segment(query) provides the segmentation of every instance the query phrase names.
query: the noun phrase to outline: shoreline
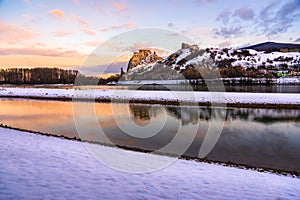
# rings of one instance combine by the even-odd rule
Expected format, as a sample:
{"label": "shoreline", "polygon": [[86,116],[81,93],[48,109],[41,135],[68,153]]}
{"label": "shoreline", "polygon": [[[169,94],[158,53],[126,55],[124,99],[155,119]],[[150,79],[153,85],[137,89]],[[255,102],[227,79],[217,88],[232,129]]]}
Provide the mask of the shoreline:
{"label": "shoreline", "polygon": [[[258,167],[250,165],[234,163],[229,161],[228,162],[224,162],[215,160],[210,160],[206,158],[200,158],[183,155],[178,157],[178,159],[189,160],[195,161],[198,162],[202,162],[211,164],[215,164],[223,166],[230,167],[247,170],[253,170],[259,172],[266,173],[270,173],[278,175],[286,176],[294,178],[300,178],[300,172],[278,169],[271,168],[265,167]],[[16,127],[9,126],[4,124],[0,124],[0,128],[2,128],[20,131],[48,137],[54,137],[69,140],[87,143],[100,145],[110,147],[116,147],[125,150],[144,153],[148,153],[156,155],[172,157],[177,157],[177,155],[159,152],[154,153],[150,150],[140,149],[142,148],[131,147],[120,145],[113,145],[105,143],[95,142],[87,140],[83,140],[79,138],[75,137],[69,137],[61,135],[57,135],[49,133],[42,132],[25,129]]]}
{"label": "shoreline", "polygon": [[0,87],[0,98],[9,98],[47,100],[65,101],[84,102],[122,103],[160,104],[163,105],[185,105],[183,106],[194,105],[212,107],[227,107],[250,108],[264,108],[287,109],[300,109],[300,94],[294,93],[249,93],[227,92],[213,92],[167,91],[158,91],[126,90],[110,90],[84,89],[60,89],[38,88],[22,88]]}

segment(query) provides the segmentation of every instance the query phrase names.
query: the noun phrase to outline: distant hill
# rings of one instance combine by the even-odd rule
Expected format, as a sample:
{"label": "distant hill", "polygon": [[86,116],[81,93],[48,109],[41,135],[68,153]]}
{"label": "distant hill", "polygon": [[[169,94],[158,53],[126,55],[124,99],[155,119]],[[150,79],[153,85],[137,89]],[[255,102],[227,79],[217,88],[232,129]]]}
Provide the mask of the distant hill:
{"label": "distant hill", "polygon": [[293,52],[291,51],[296,52],[294,51],[299,52],[300,50],[300,44],[286,43],[282,43],[268,42],[264,42],[266,43],[262,43],[245,47],[241,48],[242,49],[252,49],[258,51],[266,51],[271,52],[275,51],[288,52],[286,51]]}
{"label": "distant hill", "polygon": [[[123,72],[120,81],[162,80],[166,80],[171,81],[175,80],[196,79],[208,79],[216,77],[216,72],[224,78],[244,77],[259,78],[269,78],[285,76],[300,76],[300,52],[296,50],[300,45],[294,44],[284,44],[268,42],[247,47],[242,49],[224,48],[225,49],[211,48],[201,49],[196,45],[190,45],[183,43],[180,49],[166,57],[162,58],[149,50],[141,50],[134,53],[129,63],[127,73]],[[280,49],[281,52],[277,52],[275,48]],[[289,51],[295,51],[293,52],[285,52],[285,48]],[[264,52],[267,50],[272,52]]]}

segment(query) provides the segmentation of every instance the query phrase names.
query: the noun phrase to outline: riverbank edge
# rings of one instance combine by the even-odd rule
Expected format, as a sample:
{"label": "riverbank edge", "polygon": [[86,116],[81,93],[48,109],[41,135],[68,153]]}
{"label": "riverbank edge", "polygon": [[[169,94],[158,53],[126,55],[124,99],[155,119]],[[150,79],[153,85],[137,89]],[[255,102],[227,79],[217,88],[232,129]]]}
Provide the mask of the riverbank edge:
{"label": "riverbank edge", "polygon": [[123,99],[101,98],[81,98],[61,97],[57,97],[35,96],[13,95],[0,95],[0,98],[4,98],[13,99],[13,98],[20,99],[28,99],[41,100],[62,101],[66,101],[71,102],[69,101],[78,102],[85,102],[108,103],[128,103],[149,104],[172,105],[181,105],[188,106],[189,103],[194,106],[199,105],[197,106],[216,107],[224,107],[247,108],[255,108],[276,109],[300,109],[300,104],[296,104],[268,103],[241,103],[237,102],[233,103],[216,103],[207,101],[207,102],[200,101],[196,102],[184,101],[162,100],[158,100],[152,99],[148,100],[142,99]]}
{"label": "riverbank edge", "polygon": [[202,162],[212,164],[216,164],[227,167],[232,167],[240,169],[251,170],[252,170],[264,173],[270,173],[278,175],[287,176],[294,178],[300,178],[300,172],[278,169],[269,168],[265,167],[257,167],[249,165],[243,164],[233,163],[229,161],[227,162],[218,161],[214,160],[210,160],[206,158],[198,158],[184,155],[179,157],[177,156],[179,155],[170,154],[159,152],[154,152],[150,150],[140,149],[142,148],[131,147],[120,145],[115,145],[104,143],[95,142],[87,140],[82,140],[81,138],[75,137],[69,137],[61,135],[56,135],[54,134],[37,131],[36,131],[14,127],[4,124],[0,124],[0,128],[4,128],[18,131],[30,133],[44,136],[49,137],[53,137],[70,140],[86,143],[95,144],[110,147],[117,147],[126,150],[144,153],[149,153],[157,155],[173,157],[178,157],[178,159],[190,160],[198,162]]}

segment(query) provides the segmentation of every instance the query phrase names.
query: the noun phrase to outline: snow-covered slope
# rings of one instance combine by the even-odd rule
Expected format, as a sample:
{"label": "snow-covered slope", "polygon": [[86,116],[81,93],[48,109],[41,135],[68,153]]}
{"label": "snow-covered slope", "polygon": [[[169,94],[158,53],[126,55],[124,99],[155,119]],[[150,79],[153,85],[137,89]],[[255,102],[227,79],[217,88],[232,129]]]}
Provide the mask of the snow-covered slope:
{"label": "snow-covered slope", "polygon": [[[0,175],[0,199],[292,199],[300,199],[300,179],[255,171],[185,160],[179,160],[164,169],[149,173],[134,174],[117,171],[104,165],[88,153],[83,143],[59,138],[36,135],[30,133],[0,128],[0,158],[1,162]],[[122,154],[125,150],[95,145],[98,150],[108,154],[112,151]],[[154,155],[135,152],[131,153],[148,163]],[[164,156],[158,156],[162,159],[169,159]]]}
{"label": "snow-covered slope", "polygon": [[228,60],[233,59],[232,66],[241,66],[245,68],[253,67],[256,68],[260,66],[270,67],[272,66],[276,68],[277,68],[281,67],[279,66],[285,64],[290,67],[295,66],[300,64],[300,53],[298,52],[275,52],[267,53],[263,51],[258,51],[249,49],[239,50],[230,49],[228,50],[221,49],[221,50],[214,51],[216,50],[210,51],[216,53],[216,61],[224,60],[226,59]]}

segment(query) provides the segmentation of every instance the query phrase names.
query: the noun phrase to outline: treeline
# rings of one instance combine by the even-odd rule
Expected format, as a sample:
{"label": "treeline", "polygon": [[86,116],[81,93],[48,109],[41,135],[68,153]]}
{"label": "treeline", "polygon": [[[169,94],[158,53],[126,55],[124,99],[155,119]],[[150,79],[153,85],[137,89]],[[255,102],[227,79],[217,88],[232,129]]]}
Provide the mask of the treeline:
{"label": "treeline", "polygon": [[240,66],[234,67],[211,68],[204,67],[202,68],[197,68],[190,66],[189,66],[184,70],[183,69],[182,73],[186,79],[203,79],[203,78],[207,79],[219,77],[224,78],[248,77],[251,78],[275,78],[274,74],[271,73],[260,67],[256,69],[252,67],[253,68],[248,68],[246,69]]}
{"label": "treeline", "polygon": [[76,70],[67,70],[56,68],[11,68],[7,69],[1,69],[0,72],[0,84],[73,84],[78,73],[78,71]]}
{"label": "treeline", "polygon": [[0,69],[0,84],[14,84],[18,85],[25,84],[66,84],[89,85],[102,85],[106,84],[110,82],[116,82],[119,80],[119,76],[117,74],[105,79],[96,77],[86,76],[78,72],[78,70],[69,70],[57,68],[10,68],[6,69]]}
{"label": "treeline", "polygon": [[77,78],[76,76],[76,81],[73,83],[76,85],[106,85],[108,83],[118,82],[119,78],[120,80],[120,75],[118,74],[116,74],[104,79],[105,78],[100,78],[91,76],[87,76],[80,74],[78,74]]}

